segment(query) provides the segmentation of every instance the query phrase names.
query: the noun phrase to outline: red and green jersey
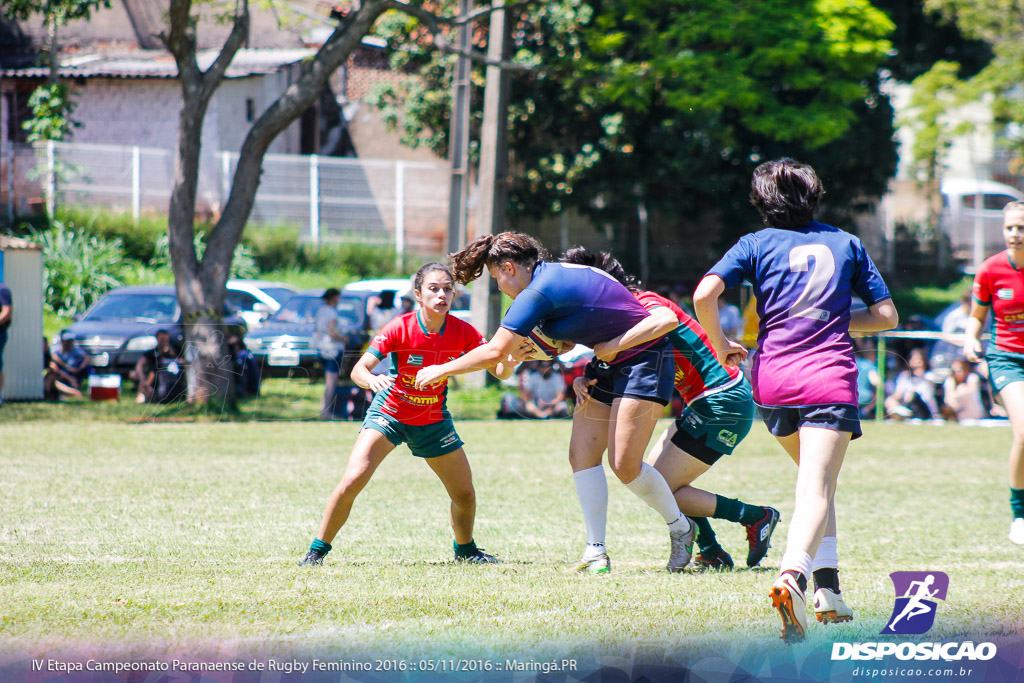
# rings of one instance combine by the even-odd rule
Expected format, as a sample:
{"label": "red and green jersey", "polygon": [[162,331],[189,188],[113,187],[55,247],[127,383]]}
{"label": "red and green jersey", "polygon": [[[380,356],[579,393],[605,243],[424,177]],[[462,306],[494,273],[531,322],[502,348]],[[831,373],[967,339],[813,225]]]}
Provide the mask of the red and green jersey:
{"label": "red and green jersey", "polygon": [[1024,353],[1024,271],[1014,266],[1010,260],[1008,252],[1004,251],[985,260],[975,275],[973,290],[973,297],[980,305],[991,306],[995,317],[996,327],[995,345],[997,349],[1017,353]]}
{"label": "red and green jersey", "polygon": [[413,386],[417,372],[424,367],[445,363],[484,343],[482,335],[469,323],[449,315],[440,331],[432,334],[428,332],[417,311],[404,314],[387,323],[374,338],[367,350],[380,359],[391,355],[391,376],[395,378],[395,382],[383,391],[385,395],[381,410],[404,424],[416,426],[433,424],[449,418],[446,408],[447,379],[419,391]]}
{"label": "red and green jersey", "polygon": [[674,348],[675,372],[675,386],[684,400],[688,404],[710,393],[730,387],[741,381],[741,371],[735,367],[726,368],[720,364],[701,325],[673,302],[653,292],[646,291],[636,293],[637,300],[648,310],[660,306],[668,307],[676,316],[680,325],[672,332],[667,335]]}

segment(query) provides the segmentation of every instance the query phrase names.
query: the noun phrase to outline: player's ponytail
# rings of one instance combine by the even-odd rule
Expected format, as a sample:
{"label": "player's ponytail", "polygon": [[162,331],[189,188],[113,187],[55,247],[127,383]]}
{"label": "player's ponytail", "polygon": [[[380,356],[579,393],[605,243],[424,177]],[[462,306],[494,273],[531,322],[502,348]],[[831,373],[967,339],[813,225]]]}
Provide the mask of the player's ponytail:
{"label": "player's ponytail", "polygon": [[515,232],[504,232],[497,235],[484,235],[471,242],[460,251],[449,255],[455,280],[462,284],[467,284],[480,277],[484,267],[510,261],[531,270],[540,261],[544,260],[546,253],[540,243],[530,236]]}

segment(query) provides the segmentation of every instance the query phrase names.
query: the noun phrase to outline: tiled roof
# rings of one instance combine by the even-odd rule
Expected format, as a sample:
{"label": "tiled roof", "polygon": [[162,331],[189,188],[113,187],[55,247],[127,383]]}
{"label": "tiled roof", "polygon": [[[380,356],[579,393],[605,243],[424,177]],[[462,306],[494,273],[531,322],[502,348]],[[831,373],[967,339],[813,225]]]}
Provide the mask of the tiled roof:
{"label": "tiled roof", "polygon": [[[168,52],[161,50],[133,50],[111,54],[94,53],[67,55],[62,61],[59,72],[61,78],[177,78],[177,64]],[[301,61],[313,55],[316,51],[305,48],[283,48],[279,49],[240,49],[225,73],[227,78],[237,78],[274,73],[282,67]],[[3,69],[0,73],[4,78],[44,78],[49,76],[49,67],[36,67]],[[207,69],[220,51],[202,50],[196,57],[201,69]]]}

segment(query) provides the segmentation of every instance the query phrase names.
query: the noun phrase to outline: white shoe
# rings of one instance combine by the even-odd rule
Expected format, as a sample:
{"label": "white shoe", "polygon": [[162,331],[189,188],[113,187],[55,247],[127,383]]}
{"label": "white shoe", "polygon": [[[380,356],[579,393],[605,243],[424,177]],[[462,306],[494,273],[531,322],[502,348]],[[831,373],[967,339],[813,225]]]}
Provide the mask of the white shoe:
{"label": "white shoe", "polygon": [[689,525],[687,531],[683,532],[670,531],[671,553],[666,567],[667,571],[674,572],[680,571],[689,564],[692,557],[693,544],[696,530],[695,523],[687,518]]}
{"label": "white shoe", "polygon": [[814,594],[814,612],[818,622],[827,624],[844,622],[853,620],[853,610],[847,606],[841,594],[838,594],[827,588],[818,588]]}
{"label": "white shoe", "polygon": [[1024,518],[1015,518],[1012,523],[1010,528],[1009,537],[1010,541],[1019,545],[1024,545]]}
{"label": "white shoe", "polygon": [[591,555],[585,552],[583,556],[577,565],[574,570],[578,573],[602,574],[609,573],[611,564],[609,556],[604,552],[597,554]]}
{"label": "white shoe", "polygon": [[783,625],[781,636],[785,643],[790,644],[800,642],[806,639],[807,624],[805,595],[791,572],[783,572],[775,581],[770,592],[773,607],[778,611],[782,619]]}

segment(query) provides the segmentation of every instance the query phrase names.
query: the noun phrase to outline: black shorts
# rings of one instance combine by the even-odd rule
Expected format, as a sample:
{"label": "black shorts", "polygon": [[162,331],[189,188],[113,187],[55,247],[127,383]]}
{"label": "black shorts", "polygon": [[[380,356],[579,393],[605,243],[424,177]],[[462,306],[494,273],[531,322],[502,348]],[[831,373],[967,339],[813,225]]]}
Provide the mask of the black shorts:
{"label": "black shorts", "polygon": [[596,378],[597,383],[590,387],[590,397],[610,406],[616,398],[632,398],[651,401],[664,405],[668,404],[674,389],[675,365],[673,354],[673,348],[666,337],[653,345],[620,362],[606,363],[593,358],[585,369],[585,376],[588,380]]}
{"label": "black shorts", "polygon": [[771,434],[778,437],[784,437],[796,433],[801,426],[813,426],[843,432],[850,432],[853,439],[859,438],[862,434],[858,409],[857,405],[837,404],[792,407],[784,406],[767,406],[757,405],[758,414],[763,419]]}

